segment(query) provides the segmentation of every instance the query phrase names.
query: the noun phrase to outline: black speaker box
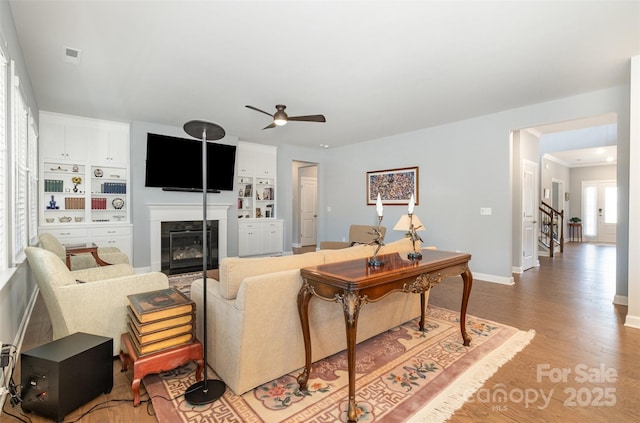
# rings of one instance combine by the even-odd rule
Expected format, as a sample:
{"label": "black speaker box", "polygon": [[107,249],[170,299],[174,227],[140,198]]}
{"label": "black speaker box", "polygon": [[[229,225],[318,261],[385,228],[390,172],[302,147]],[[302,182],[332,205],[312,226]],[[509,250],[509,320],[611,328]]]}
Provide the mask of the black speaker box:
{"label": "black speaker box", "polygon": [[21,354],[22,410],[33,412],[61,423],[65,415],[104,393],[109,393],[113,386],[113,339],[84,333],[76,333],[30,350]]}

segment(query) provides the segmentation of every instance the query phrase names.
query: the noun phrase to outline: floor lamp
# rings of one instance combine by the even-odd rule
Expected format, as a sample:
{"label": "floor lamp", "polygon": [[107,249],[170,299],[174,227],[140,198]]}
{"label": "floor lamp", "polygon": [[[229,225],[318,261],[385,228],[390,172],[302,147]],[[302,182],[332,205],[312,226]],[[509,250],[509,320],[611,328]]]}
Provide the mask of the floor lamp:
{"label": "floor lamp", "polygon": [[187,402],[194,405],[200,405],[213,402],[222,396],[226,389],[225,383],[220,380],[208,380],[207,375],[207,274],[208,267],[207,224],[207,140],[219,140],[225,136],[225,130],[218,125],[213,123],[199,120],[193,120],[184,124],[184,131],[191,136],[202,140],[202,180],[203,202],[203,219],[202,223],[203,237],[202,243],[203,269],[203,301],[204,305],[203,315],[204,373],[203,380],[191,385],[186,391],[184,396]]}

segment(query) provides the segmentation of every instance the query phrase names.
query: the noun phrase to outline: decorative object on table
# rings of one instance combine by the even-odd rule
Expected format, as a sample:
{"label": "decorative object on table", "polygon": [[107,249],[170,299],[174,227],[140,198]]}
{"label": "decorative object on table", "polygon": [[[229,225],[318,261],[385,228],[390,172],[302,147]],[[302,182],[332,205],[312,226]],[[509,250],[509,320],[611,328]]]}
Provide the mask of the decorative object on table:
{"label": "decorative object on table", "polygon": [[367,191],[367,204],[372,205],[376,203],[376,194],[380,194],[384,205],[402,205],[406,204],[412,194],[414,196],[415,204],[418,204],[418,184],[419,178],[418,167],[403,168],[367,172],[367,179],[366,183]]}
{"label": "decorative object on table", "polygon": [[425,230],[418,217],[413,214],[414,208],[414,201],[413,196],[409,199],[408,214],[402,216],[396,224],[393,229],[405,232],[407,237],[412,241],[413,251],[408,254],[408,259],[413,260],[418,260],[422,259],[422,254],[416,250],[416,241],[423,241],[421,237],[416,232]]}
{"label": "decorative object on table", "polygon": [[116,198],[112,200],[112,204],[115,209],[122,209],[124,206],[124,200],[120,198]]}
{"label": "decorative object on table", "polygon": [[381,224],[383,217],[383,209],[380,192],[378,194],[376,205],[376,209],[378,217],[378,226],[373,229],[374,240],[370,243],[377,245],[377,247],[372,258],[368,262],[369,266],[374,267],[379,267],[385,264],[382,260],[378,259],[377,255],[380,249],[384,244],[383,240],[384,236],[381,229]]}
{"label": "decorative object on table", "polygon": [[97,169],[94,170],[94,176],[97,177],[102,177],[103,175],[104,174],[102,169],[97,168]]}
{"label": "decorative object on table", "polygon": [[52,223],[56,220],[53,218],[45,218],[45,221],[48,223]]}
{"label": "decorative object on table", "polygon": [[82,180],[83,179],[79,176],[75,176],[71,178],[72,183],[74,184],[73,191],[74,192],[78,192],[78,185],[81,184]]}
{"label": "decorative object on table", "polygon": [[[203,203],[202,229],[203,233],[202,240],[203,280],[204,288],[203,301],[204,305],[203,310],[203,356],[205,362],[203,380],[195,383],[187,388],[184,395],[186,401],[193,405],[201,405],[213,402],[220,398],[226,390],[226,386],[223,381],[216,379],[208,380],[207,373],[208,365],[206,364],[207,356],[207,267],[208,259],[207,244],[207,140],[218,140],[223,138],[226,134],[224,129],[220,126],[214,123],[198,120],[193,120],[184,124],[184,129],[186,133],[195,138],[202,140],[202,181]],[[245,187],[245,194],[248,187],[249,193],[251,197],[251,184]]]}
{"label": "decorative object on table", "polygon": [[82,222],[84,218],[82,217],[75,217],[75,222]]}
{"label": "decorative object on table", "polygon": [[59,222],[63,223],[67,223],[71,221],[72,219],[72,218],[68,216],[58,217]]}
{"label": "decorative object on table", "polygon": [[59,205],[58,207],[57,204],[54,198],[54,195],[51,195],[51,199],[49,203],[49,206],[47,206],[47,210],[48,209],[52,210],[59,209]]}

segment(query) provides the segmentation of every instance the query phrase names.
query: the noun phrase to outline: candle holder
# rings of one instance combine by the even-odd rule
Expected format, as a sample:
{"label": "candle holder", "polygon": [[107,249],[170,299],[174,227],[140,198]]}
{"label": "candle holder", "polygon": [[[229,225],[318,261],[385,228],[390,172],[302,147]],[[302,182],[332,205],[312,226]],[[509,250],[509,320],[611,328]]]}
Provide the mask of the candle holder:
{"label": "candle holder", "polygon": [[379,267],[384,265],[384,262],[382,260],[378,259],[377,255],[382,245],[384,245],[383,240],[383,236],[381,230],[381,224],[383,217],[378,215],[378,226],[373,228],[373,233],[375,236],[370,245],[375,244],[377,245],[377,247],[372,258],[368,262],[369,267]]}
{"label": "candle holder", "polygon": [[410,223],[409,228],[409,236],[412,242],[413,252],[408,253],[408,259],[413,260],[422,260],[422,255],[420,251],[416,251],[415,245],[418,240],[422,242],[421,237],[415,232],[423,226],[421,224],[417,229],[413,223],[413,214],[410,213],[408,214]]}

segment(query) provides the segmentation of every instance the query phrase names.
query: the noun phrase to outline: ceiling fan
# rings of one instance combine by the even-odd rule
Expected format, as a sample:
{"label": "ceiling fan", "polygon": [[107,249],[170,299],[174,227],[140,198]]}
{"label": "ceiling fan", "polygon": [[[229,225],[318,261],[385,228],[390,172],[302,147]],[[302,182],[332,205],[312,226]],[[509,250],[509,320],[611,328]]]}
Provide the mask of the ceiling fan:
{"label": "ceiling fan", "polygon": [[286,125],[288,121],[295,121],[318,122],[326,122],[324,115],[293,116],[289,117],[284,110],[286,109],[286,105],[277,105],[275,106],[277,110],[273,115],[267,112],[250,105],[246,105],[247,108],[263,113],[272,117],[274,121],[269,125],[262,129],[266,129],[273,128],[277,126],[282,126]]}

